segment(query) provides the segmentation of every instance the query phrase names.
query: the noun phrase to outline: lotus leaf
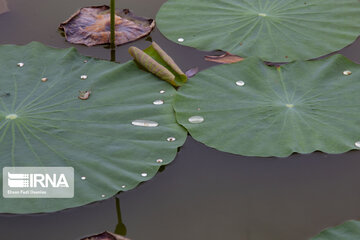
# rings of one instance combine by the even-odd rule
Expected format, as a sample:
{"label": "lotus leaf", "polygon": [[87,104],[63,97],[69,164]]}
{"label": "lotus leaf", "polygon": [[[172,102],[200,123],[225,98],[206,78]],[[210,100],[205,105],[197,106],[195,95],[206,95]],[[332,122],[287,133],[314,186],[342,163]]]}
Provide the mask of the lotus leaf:
{"label": "lotus leaf", "polygon": [[295,60],[306,60],[314,58],[339,50],[353,42],[360,33],[360,2],[356,0],[262,0],[255,1],[245,0],[170,0],[161,7],[156,18],[159,30],[169,39],[184,45],[208,51],[220,49],[243,57],[256,56],[266,61],[273,62],[289,62]]}
{"label": "lotus leaf", "polygon": [[82,205],[110,197],[121,191],[126,191],[153,177],[161,165],[167,164],[173,160],[177,152],[178,147],[182,145],[187,135],[185,130],[176,123],[172,105],[172,96],[176,92],[172,86],[149,73],[140,70],[133,61],[121,64],[80,56],[74,48],[66,49],[54,49],[35,42],[24,46],[6,45],[0,46],[0,83],[0,166],[53,166],[69,166],[75,169],[75,197],[63,199],[29,199],[0,198],[0,212],[15,213],[48,212]]}
{"label": "lotus leaf", "polygon": [[360,222],[358,221],[352,220],[344,223],[338,226],[324,230],[318,235],[311,239],[312,240],[356,240],[360,239]]}
{"label": "lotus leaf", "polygon": [[295,152],[302,153],[310,153],[317,150],[329,153],[341,153],[354,149],[360,149],[360,66],[341,55],[335,55],[325,59],[314,61],[300,61],[276,67],[267,66],[264,62],[257,58],[249,58],[241,62],[217,66],[201,72],[180,89],[176,97],[174,106],[178,122],[186,128],[195,139],[217,149],[232,153],[249,156],[274,156],[285,157]]}
{"label": "lotus leaf", "polygon": [[[110,43],[110,16],[109,7],[104,5],[105,6],[83,7],[67,20],[60,25],[60,29],[64,31],[67,41],[78,44],[84,44],[88,46],[91,46]],[[132,12],[125,8],[122,12],[118,12],[115,16],[115,44],[119,45],[139,39],[149,34],[155,26],[154,20],[136,16]]]}
{"label": "lotus leaf", "polygon": [[152,41],[152,45],[147,48],[143,51],[133,46],[129,48],[129,52],[137,63],[138,63],[139,67],[148,71],[159,77],[161,79],[168,82],[173,86],[178,87],[184,84],[187,80],[188,76],[184,73],[182,71],[175,62],[159,45]]}

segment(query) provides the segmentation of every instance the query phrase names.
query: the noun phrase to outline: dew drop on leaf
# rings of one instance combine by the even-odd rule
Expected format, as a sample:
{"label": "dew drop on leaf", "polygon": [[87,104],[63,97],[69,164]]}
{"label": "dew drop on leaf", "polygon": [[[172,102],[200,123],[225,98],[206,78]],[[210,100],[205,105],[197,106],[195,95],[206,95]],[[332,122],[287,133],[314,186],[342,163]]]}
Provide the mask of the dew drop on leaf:
{"label": "dew drop on leaf", "polygon": [[157,127],[159,124],[157,122],[148,120],[134,120],[133,122],[132,120],[132,125],[136,126],[149,127]]}
{"label": "dew drop on leaf", "polygon": [[241,81],[237,81],[236,84],[238,86],[244,86],[245,84],[245,82],[240,80]]}
{"label": "dew drop on leaf", "polygon": [[160,105],[164,104],[164,101],[162,100],[156,100],[152,103],[155,105]]}
{"label": "dew drop on leaf", "polygon": [[204,117],[200,116],[193,116],[191,117],[187,120],[191,123],[202,123],[204,121]]}

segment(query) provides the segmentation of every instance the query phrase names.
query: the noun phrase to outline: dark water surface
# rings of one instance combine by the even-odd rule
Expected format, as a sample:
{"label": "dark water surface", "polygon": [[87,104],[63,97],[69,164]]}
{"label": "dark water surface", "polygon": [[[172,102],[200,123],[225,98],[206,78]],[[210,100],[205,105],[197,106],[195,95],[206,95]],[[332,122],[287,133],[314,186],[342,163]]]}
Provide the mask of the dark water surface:
{"label": "dark water surface", "polygon": [[[134,240],[216,240],[220,239],[241,240],[305,240],[315,235],[324,228],[338,224],[346,220],[360,218],[360,151],[354,151],[340,155],[331,155],[320,153],[305,155],[296,154],[286,158],[266,158],[246,157],[223,153],[205,146],[189,137],[174,162],[151,180],[130,191],[118,195],[121,211],[116,208],[116,197],[85,206],[50,214],[20,215],[10,215],[0,214],[0,239],[13,240],[66,240],[76,239],[106,230],[121,233]],[[75,46],[66,42],[57,31],[57,26],[82,6],[109,4],[109,1],[79,0],[8,0],[9,12],[0,15],[0,43],[26,44],[31,41],[39,41],[48,45],[61,48]],[[159,43],[179,64],[183,71],[196,65],[203,69],[213,65],[202,60],[206,53],[180,46],[165,39],[156,29],[151,34],[152,39]],[[121,0],[116,3],[118,8],[131,8],[136,14],[154,18],[160,6],[166,0]],[[110,51],[101,46],[89,48],[75,45],[79,52],[85,55],[106,59],[110,59]],[[143,39],[116,49],[117,60],[123,62],[130,59],[127,49],[131,44],[143,48],[150,44]],[[360,61],[360,43],[356,43],[342,51],[347,56],[355,61]]]}

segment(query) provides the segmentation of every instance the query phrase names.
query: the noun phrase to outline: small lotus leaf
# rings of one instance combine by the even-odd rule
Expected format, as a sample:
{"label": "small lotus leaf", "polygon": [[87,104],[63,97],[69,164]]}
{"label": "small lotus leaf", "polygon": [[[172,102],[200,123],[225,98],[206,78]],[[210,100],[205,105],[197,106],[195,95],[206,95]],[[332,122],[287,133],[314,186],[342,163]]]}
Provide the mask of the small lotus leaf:
{"label": "small lotus leaf", "polygon": [[351,220],[344,223],[338,226],[331,228],[326,229],[316,236],[310,239],[313,240],[356,240],[360,239],[360,222],[355,220]]}
{"label": "small lotus leaf", "polygon": [[[121,191],[131,190],[141,182],[148,180],[154,176],[161,165],[167,164],[173,160],[177,152],[178,147],[182,145],[187,135],[185,130],[176,123],[172,105],[173,96],[176,91],[172,86],[149,73],[139,70],[136,64],[132,61],[120,64],[80,56],[74,48],[66,49],[54,49],[35,42],[24,46],[6,45],[0,46],[0,83],[0,167],[11,166],[65,166],[73,167],[75,172],[75,198],[53,199],[30,198],[26,199],[0,198],[0,212],[15,213],[49,212],[82,205],[110,197]],[[0,176],[2,185],[2,170]]]}
{"label": "small lotus leaf", "polygon": [[[64,31],[67,41],[77,44],[84,44],[88,46],[91,46],[110,43],[110,17],[109,6],[102,6],[86,7],[79,10],[67,20],[60,25],[60,29]],[[115,44],[119,45],[139,39],[149,34],[155,26],[155,22],[154,20],[136,16],[130,11],[125,9],[115,15]]]}
{"label": "small lotus leaf", "polygon": [[335,55],[325,59],[314,61],[300,61],[283,65],[279,67],[270,67],[258,58],[249,58],[239,63],[220,65],[200,72],[179,90],[174,105],[178,122],[186,128],[195,139],[219,150],[247,156],[274,156],[285,157],[295,152],[302,153],[310,153],[317,150],[329,153],[341,153],[354,149],[360,149],[360,66],[352,62],[341,55]]}
{"label": "small lotus leaf", "polygon": [[145,69],[150,72],[159,77],[159,78],[168,82],[173,86],[178,87],[184,84],[187,80],[187,75],[184,73],[182,71],[175,62],[159,45],[153,42],[150,46],[143,51],[135,47],[130,47],[129,52],[141,68]]}
{"label": "small lotus leaf", "polygon": [[248,0],[170,0],[163,4],[156,17],[158,28],[169,39],[184,45],[208,51],[220,49],[242,57],[256,56],[266,61],[273,62],[289,62],[295,60],[306,60],[316,58],[338,50],[352,43],[358,36],[360,32],[360,2],[356,0],[262,0],[255,1]]}

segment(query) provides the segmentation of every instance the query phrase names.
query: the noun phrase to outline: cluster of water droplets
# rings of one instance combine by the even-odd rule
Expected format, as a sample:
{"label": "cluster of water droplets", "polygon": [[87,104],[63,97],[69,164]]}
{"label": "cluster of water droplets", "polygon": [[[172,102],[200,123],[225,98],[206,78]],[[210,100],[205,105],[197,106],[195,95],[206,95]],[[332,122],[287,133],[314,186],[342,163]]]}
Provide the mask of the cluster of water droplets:
{"label": "cluster of water droplets", "polygon": [[[134,120],[131,125],[143,127],[148,127],[150,128],[159,126],[159,123],[154,121],[148,120]],[[195,115],[188,118],[188,122],[192,123],[193,124],[199,124],[204,122],[204,116]],[[9,120],[14,120],[18,118],[18,114],[8,114],[5,118]],[[245,82],[241,80],[234,82],[237,86],[241,87],[245,86]],[[154,105],[163,105],[164,101],[160,99],[158,99],[154,101],[153,102]],[[349,70],[345,70],[344,72],[343,70],[343,75],[348,76],[349,76],[353,73]],[[168,137],[165,141],[172,142],[176,141],[176,137]],[[22,62],[20,62],[16,64],[20,68],[24,67],[25,64]],[[161,158],[155,160],[156,163],[161,164],[164,162]],[[85,80],[89,77],[86,75],[81,75],[80,78],[81,80]],[[360,141],[356,141],[354,145],[358,148],[360,149]],[[44,77],[40,79],[43,82],[47,82],[49,78],[45,77]],[[149,173],[143,172],[140,175],[143,177],[147,177]],[[291,108],[295,107],[294,106],[293,104],[286,104],[286,107]],[[178,38],[178,42],[184,42],[184,38]],[[160,90],[159,93],[164,95],[165,91],[166,90]],[[267,15],[265,14],[259,13],[259,16],[265,17]],[[80,179],[84,181],[87,179],[84,175]],[[121,185],[122,189],[126,189],[126,185]],[[103,193],[100,197],[104,198],[107,196]],[[87,63],[87,60],[84,60],[84,63]],[[200,108],[197,109],[200,110]]]}

